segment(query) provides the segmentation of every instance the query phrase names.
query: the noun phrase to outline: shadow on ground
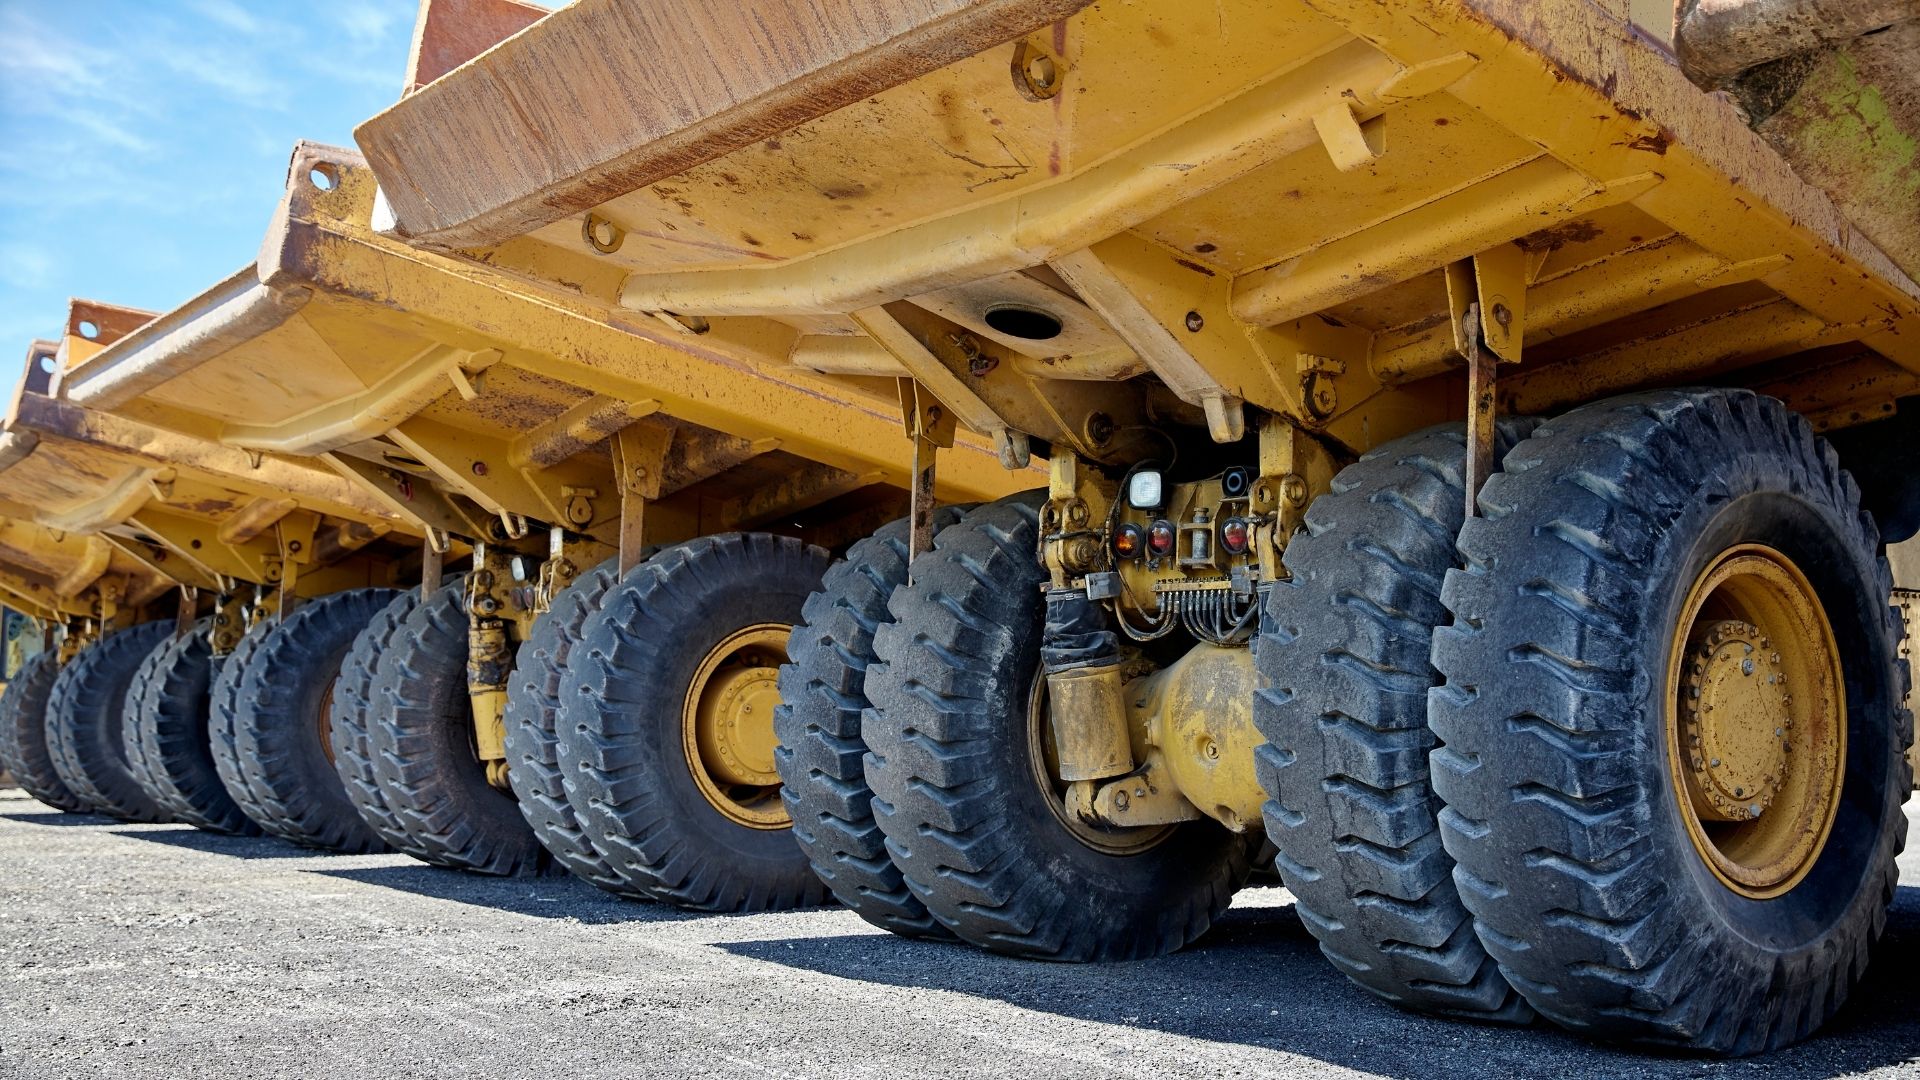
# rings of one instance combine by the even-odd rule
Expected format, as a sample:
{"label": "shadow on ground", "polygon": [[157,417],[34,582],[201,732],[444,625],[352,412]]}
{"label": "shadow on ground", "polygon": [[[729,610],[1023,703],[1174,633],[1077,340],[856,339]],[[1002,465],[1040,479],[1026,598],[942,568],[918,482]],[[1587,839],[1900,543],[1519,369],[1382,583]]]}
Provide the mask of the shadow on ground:
{"label": "shadow on ground", "polygon": [[0,813],[0,819],[15,821],[25,824],[54,827],[77,826],[97,826],[118,824],[117,820],[98,815],[47,810],[43,811]]}
{"label": "shadow on ground", "polygon": [[1400,1011],[1355,987],[1332,969],[1289,906],[1232,909],[1195,947],[1152,961],[1087,968],[986,957],[960,945],[904,941],[881,934],[725,943],[718,947],[742,956],[866,982],[953,991],[1085,1020],[1264,1047],[1404,1080],[1456,1078],[1467,1061],[1476,1075],[1527,1077],[1696,1077],[1705,1076],[1832,1077],[1908,1062],[1920,1049],[1920,887],[1901,887],[1875,966],[1844,1010],[1820,1034],[1800,1046],[1757,1058],[1731,1061],[1645,1053],[1579,1040],[1543,1022],[1521,1030],[1433,1018]]}
{"label": "shadow on ground", "polygon": [[415,863],[366,867],[314,868],[309,873],[450,901],[498,909],[534,917],[568,919],[591,924],[669,922],[712,917],[703,913],[682,911],[668,905],[623,899],[575,877],[547,876],[494,877]]}
{"label": "shadow on ground", "polygon": [[115,835],[143,841],[244,859],[280,859],[317,857],[325,853],[299,847],[274,838],[261,836],[240,836],[210,832],[191,827],[149,827],[111,829]]}

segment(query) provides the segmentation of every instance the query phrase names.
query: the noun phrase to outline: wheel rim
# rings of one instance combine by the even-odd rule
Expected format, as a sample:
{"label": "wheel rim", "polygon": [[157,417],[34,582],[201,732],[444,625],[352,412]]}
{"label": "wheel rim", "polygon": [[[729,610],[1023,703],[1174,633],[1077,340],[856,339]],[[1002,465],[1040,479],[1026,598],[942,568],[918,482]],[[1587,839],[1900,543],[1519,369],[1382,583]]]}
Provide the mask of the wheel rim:
{"label": "wheel rim", "polygon": [[682,709],[683,751],[690,771],[703,797],[726,818],[746,827],[773,830],[790,827],[791,820],[779,796],[779,779],[773,762],[777,739],[773,727],[773,710],[778,701],[777,672],[785,657],[791,626],[771,623],[747,627],[726,637],[707,653],[690,684]]}
{"label": "wheel rim", "polygon": [[1068,810],[1067,797],[1070,785],[1059,778],[1058,756],[1049,714],[1047,685],[1044,671],[1039,671],[1031,680],[1027,712],[1028,758],[1032,768],[1032,779],[1057,821],[1078,842],[1104,854],[1122,856],[1140,853],[1158,844],[1172,832],[1173,826],[1111,827],[1087,821]]}
{"label": "wheel rim", "polygon": [[1833,632],[1811,584],[1787,556],[1765,545],[1747,544],[1726,550],[1699,575],[1691,589],[1671,638],[1668,683],[1668,759],[1678,807],[1697,853],[1729,889],[1756,900],[1783,895],[1804,879],[1820,855],[1837,815],[1845,756],[1846,716],[1838,649]]}
{"label": "wheel rim", "polygon": [[331,739],[331,708],[338,676],[327,683],[322,695],[316,720],[317,735],[325,760],[331,765],[335,763],[334,750]]}

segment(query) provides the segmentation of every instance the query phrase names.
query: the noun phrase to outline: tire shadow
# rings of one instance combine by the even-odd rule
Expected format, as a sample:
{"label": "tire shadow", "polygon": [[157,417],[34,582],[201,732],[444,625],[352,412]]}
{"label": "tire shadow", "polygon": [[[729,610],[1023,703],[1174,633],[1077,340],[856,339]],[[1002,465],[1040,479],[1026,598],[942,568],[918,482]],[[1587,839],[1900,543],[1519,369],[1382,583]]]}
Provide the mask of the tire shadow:
{"label": "tire shadow", "polygon": [[716,917],[708,913],[683,911],[668,905],[622,898],[572,876],[530,877],[497,877],[411,862],[404,864],[366,867],[316,868],[305,872],[440,899],[529,916],[594,924],[674,922]]}
{"label": "tire shadow", "polygon": [[116,819],[89,813],[75,813],[53,810],[10,812],[0,813],[0,819],[47,827],[84,826],[107,826],[124,824]]}
{"label": "tire shadow", "polygon": [[167,828],[144,826],[137,828],[121,828],[110,830],[118,836],[181,848],[244,859],[281,859],[322,857],[329,853],[303,848],[269,836],[239,836],[202,830],[191,826]]}
{"label": "tire shadow", "polygon": [[1769,1077],[1834,1077],[1911,1062],[1920,1047],[1920,887],[1902,886],[1875,964],[1841,1013],[1811,1040],[1778,1053],[1730,1062],[1693,1055],[1659,1053],[1581,1040],[1543,1021],[1521,1029],[1443,1019],[1401,1011],[1347,981],[1320,954],[1316,943],[1288,905],[1234,908],[1191,948],[1161,959],[1124,964],[1056,965],[997,957],[957,944],[908,941],[882,934],[724,943],[715,947],[745,957],[871,983],[956,992],[1077,1019],[1265,1048],[1403,1080],[1446,1080],[1465,1075],[1528,1077],[1689,1077],[1762,1071]]}

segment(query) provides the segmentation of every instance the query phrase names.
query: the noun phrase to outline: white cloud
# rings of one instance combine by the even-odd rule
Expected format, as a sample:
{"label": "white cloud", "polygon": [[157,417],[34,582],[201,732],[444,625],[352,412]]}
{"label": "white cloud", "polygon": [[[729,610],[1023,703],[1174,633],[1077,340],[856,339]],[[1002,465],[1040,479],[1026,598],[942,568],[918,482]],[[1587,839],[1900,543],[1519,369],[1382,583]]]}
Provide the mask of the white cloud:
{"label": "white cloud", "polygon": [[56,261],[49,253],[33,245],[18,243],[0,243],[0,282],[13,288],[26,289],[42,288],[51,282]]}
{"label": "white cloud", "polygon": [[268,25],[232,0],[194,0],[190,7],[215,23],[244,34],[259,35]]}
{"label": "white cloud", "polygon": [[362,47],[383,42],[393,30],[398,14],[394,6],[360,2],[337,4],[332,11],[334,19],[355,43]]}

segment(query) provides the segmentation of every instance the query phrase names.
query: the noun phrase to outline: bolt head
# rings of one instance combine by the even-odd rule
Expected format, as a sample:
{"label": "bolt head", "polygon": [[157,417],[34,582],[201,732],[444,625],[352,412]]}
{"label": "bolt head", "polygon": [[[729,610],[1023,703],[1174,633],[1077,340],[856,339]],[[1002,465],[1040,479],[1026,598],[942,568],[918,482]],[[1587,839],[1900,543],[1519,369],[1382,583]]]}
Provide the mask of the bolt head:
{"label": "bolt head", "polygon": [[1185,317],[1185,324],[1187,329],[1191,332],[1198,332],[1204,328],[1204,319],[1200,313],[1196,311],[1189,311]]}

